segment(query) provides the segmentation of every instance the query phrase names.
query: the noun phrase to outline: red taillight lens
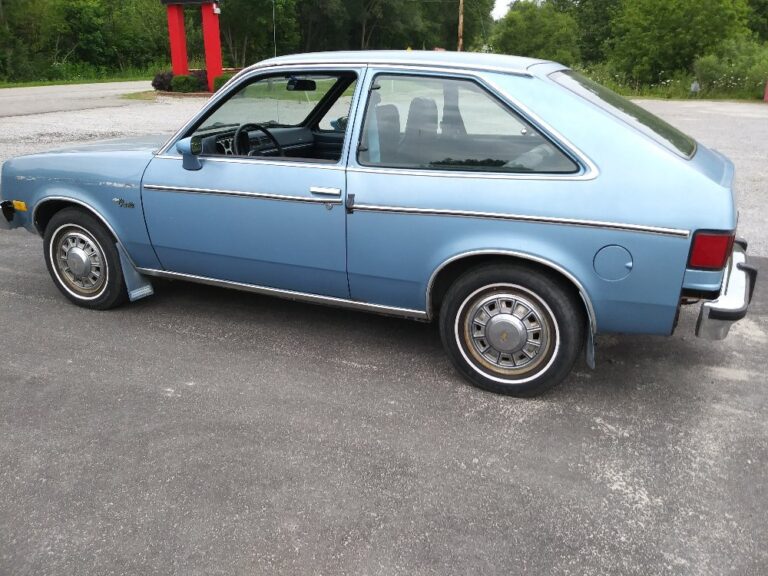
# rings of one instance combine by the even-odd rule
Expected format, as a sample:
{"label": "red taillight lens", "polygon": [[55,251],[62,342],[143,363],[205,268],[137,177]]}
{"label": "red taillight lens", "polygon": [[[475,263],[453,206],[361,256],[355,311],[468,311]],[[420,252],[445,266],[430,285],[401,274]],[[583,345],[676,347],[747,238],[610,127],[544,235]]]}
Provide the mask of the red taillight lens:
{"label": "red taillight lens", "polygon": [[694,236],[693,243],[689,259],[689,267],[702,269],[719,270],[723,268],[731,254],[733,248],[734,238],[734,234],[715,233],[705,232],[697,232]]}

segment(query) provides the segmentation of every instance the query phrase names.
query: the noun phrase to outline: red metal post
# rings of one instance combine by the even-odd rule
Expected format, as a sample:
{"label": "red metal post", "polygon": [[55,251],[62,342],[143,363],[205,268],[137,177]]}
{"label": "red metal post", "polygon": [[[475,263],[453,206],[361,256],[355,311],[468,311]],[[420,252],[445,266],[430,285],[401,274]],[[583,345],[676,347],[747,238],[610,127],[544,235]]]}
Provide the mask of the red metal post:
{"label": "red metal post", "polygon": [[764,94],[764,101],[767,102],[768,102],[768,79],[766,82]]}
{"label": "red metal post", "polygon": [[222,56],[219,21],[219,17],[215,8],[215,3],[206,3],[201,6],[203,31],[208,82],[209,91],[214,92],[214,79],[222,74],[223,69],[222,64]]}
{"label": "red metal post", "polygon": [[183,5],[168,5],[167,10],[168,25],[170,42],[172,66],[174,75],[187,75],[189,71],[186,41],[184,15],[184,9]]}

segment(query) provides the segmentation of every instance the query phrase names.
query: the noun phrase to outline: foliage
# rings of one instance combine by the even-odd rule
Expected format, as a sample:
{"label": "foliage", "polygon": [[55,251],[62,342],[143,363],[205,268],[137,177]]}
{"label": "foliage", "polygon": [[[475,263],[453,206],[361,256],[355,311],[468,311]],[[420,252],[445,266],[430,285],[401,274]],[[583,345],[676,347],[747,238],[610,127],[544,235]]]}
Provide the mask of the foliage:
{"label": "foliage", "polygon": [[605,57],[605,46],[612,34],[612,21],[620,5],[620,0],[580,0],[574,7],[573,14],[579,26],[580,36],[580,50],[583,62],[587,63],[602,62]]}
{"label": "foliage", "polygon": [[525,56],[529,56],[553,60],[569,65],[579,62],[579,36],[578,25],[574,17],[550,2],[540,4],[532,0],[520,0],[511,6],[507,14],[496,26],[493,41],[493,47],[497,51]]}
{"label": "foliage", "polygon": [[177,75],[172,77],[171,84],[171,88],[173,92],[186,93],[202,92],[206,90],[207,86],[203,83],[201,83],[199,76],[191,75]]}
{"label": "foliage", "polygon": [[[509,14],[494,24],[490,16],[495,0],[464,0],[464,47],[468,50],[485,50],[543,57],[583,67],[620,91],[666,97],[687,97],[695,74],[702,86],[702,95],[751,97],[761,93],[766,78],[765,53],[768,40],[768,0],[510,0]],[[116,78],[151,78],[169,66],[166,9],[159,0],[0,0],[0,84],[19,82],[62,82]],[[456,49],[459,0],[220,0],[224,65],[240,67],[271,56],[300,51],[371,49]],[[202,67],[203,41],[198,6],[184,8],[191,67]],[[171,76],[158,74],[155,80],[165,88],[171,88]]]}
{"label": "foliage", "polygon": [[198,91],[208,91],[208,81],[207,70],[203,69],[196,69],[190,71],[190,76],[196,79],[198,87]]}
{"label": "foliage", "polygon": [[162,71],[157,73],[152,81],[152,86],[155,90],[160,91],[168,92],[172,90],[172,82],[174,75],[172,71]]}
{"label": "foliage", "polygon": [[760,41],[764,42],[768,41],[768,0],[748,0],[751,11],[749,18],[749,25],[751,30],[755,32]]}
{"label": "foliage", "polygon": [[214,91],[217,91],[227,83],[235,75],[230,73],[226,73],[219,76],[214,79]]}
{"label": "foliage", "polygon": [[615,67],[639,84],[652,84],[661,81],[673,71],[690,70],[697,56],[710,52],[725,40],[745,35],[749,32],[746,24],[749,11],[745,0],[622,0],[619,11],[613,21],[613,36],[610,41],[609,58]]}
{"label": "foliage", "polygon": [[750,98],[762,98],[764,91],[765,82],[768,78],[768,45],[762,45],[751,39],[737,39],[724,42],[714,53],[701,57],[695,62],[694,69],[701,86],[704,95],[711,94],[732,94]]}

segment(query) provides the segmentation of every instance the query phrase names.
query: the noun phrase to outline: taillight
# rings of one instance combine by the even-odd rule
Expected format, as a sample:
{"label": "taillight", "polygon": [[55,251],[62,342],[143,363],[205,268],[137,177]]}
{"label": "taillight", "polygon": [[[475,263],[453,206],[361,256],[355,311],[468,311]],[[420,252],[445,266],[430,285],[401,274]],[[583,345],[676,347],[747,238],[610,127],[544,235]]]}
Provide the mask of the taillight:
{"label": "taillight", "polygon": [[708,232],[697,232],[694,236],[688,264],[690,268],[695,268],[711,270],[721,270],[725,265],[732,252],[735,234]]}

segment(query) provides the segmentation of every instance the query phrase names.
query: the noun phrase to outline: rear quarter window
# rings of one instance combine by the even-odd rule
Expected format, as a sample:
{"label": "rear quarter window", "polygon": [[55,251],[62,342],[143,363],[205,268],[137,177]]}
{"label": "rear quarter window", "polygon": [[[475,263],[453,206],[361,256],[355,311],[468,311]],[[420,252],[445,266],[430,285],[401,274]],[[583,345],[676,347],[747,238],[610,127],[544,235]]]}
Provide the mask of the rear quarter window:
{"label": "rear quarter window", "polygon": [[691,138],[673,126],[639,106],[601,85],[572,70],[554,72],[550,76],[554,81],[620,119],[682,157],[689,159],[693,157],[696,151],[696,142]]}

